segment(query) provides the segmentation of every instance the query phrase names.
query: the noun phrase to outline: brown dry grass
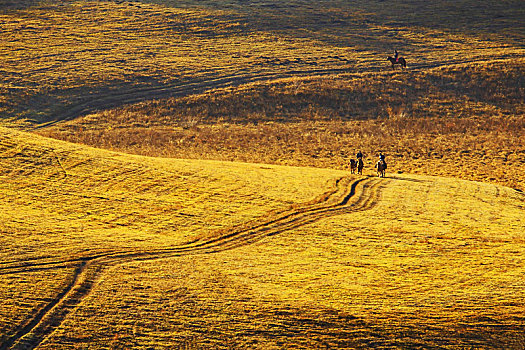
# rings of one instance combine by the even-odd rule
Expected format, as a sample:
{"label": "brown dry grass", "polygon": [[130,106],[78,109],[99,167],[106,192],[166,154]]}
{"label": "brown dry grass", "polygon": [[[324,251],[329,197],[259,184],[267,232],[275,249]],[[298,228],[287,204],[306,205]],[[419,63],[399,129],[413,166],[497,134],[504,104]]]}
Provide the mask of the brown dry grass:
{"label": "brown dry grass", "polygon": [[[373,163],[380,151],[386,153],[390,172],[403,172],[456,177],[466,179],[496,183],[523,190],[525,186],[524,177],[525,149],[522,119],[508,119],[504,118],[443,121],[439,119],[407,119],[402,120],[329,122],[268,123],[242,126],[225,124],[212,126],[206,125],[191,129],[155,128],[114,129],[106,131],[85,131],[77,134],[55,133],[47,134],[55,137],[140,154],[182,158],[227,160],[347,169],[349,160],[360,149],[366,154],[366,171],[372,171]],[[519,125],[521,129],[508,131],[508,125]]]}
{"label": "brown dry grass", "polygon": [[[293,348],[344,347],[371,348],[523,348],[524,198],[521,192],[497,185],[397,173],[435,174],[487,181],[524,190],[524,8],[520,1],[489,2],[401,1],[325,1],[312,6],[302,1],[227,1],[159,0],[150,2],[46,1],[32,7],[24,0],[23,10],[7,10],[0,13],[0,110],[3,126],[61,119],[70,109],[90,102],[94,108],[112,107],[98,101],[111,94],[120,96],[115,105],[136,101],[138,91],[153,91],[225,77],[233,80],[257,74],[264,79],[297,71],[297,78],[241,86],[182,98],[143,103],[93,114],[40,130],[43,135],[130,153],[197,160],[154,158],[97,150],[0,127],[0,199],[0,246],[0,347],[47,305],[55,305],[41,324],[52,325],[39,347],[47,349],[98,348]],[[156,252],[199,239],[212,238],[273,218],[280,211],[292,211],[329,189],[336,179],[349,174],[339,170],[203,161],[215,159],[344,169],[357,150],[365,151],[367,176],[379,151],[385,152],[390,165],[387,179],[356,178],[362,183],[352,198],[370,204],[362,212],[349,211],[333,217],[315,217],[272,232],[257,243],[225,251],[203,250],[155,261]],[[392,73],[384,59],[396,47],[409,57],[409,72]],[[80,278],[63,301],[52,304],[76,277]],[[36,324],[24,339],[34,339],[41,330]],[[333,76],[316,76],[317,69]],[[341,69],[349,74],[332,75]],[[97,258],[105,253],[113,259]]]}
{"label": "brown dry grass", "polygon": [[433,117],[449,118],[478,117],[488,117],[504,115],[521,115],[525,113],[523,101],[525,95],[524,58],[444,66],[434,69],[399,72],[342,75],[326,77],[293,78],[264,83],[249,84],[234,88],[210,91],[204,94],[192,95],[185,98],[176,98],[145,102],[99,113],[71,123],[72,128],[76,125],[89,129],[112,127],[128,127],[132,125],[143,127],[160,126],[187,126],[192,119],[197,124],[211,124],[219,122],[238,123],[253,123],[270,121],[285,122],[304,120],[347,120],[383,118],[401,116],[418,118]]}
{"label": "brown dry grass", "polygon": [[523,119],[525,88],[523,74],[524,60],[505,60],[481,64],[466,64],[417,72],[372,74],[283,80],[269,84],[254,84],[183,98],[146,102],[92,115],[42,130],[44,135],[90,145],[145,155],[197,159],[220,159],[278,164],[346,168],[348,161],[359,149],[368,154],[368,168],[381,150],[387,153],[393,172],[399,171],[447,176],[497,183],[525,190],[523,176],[525,123]]}
{"label": "brown dry grass", "polygon": [[[76,262],[83,257],[116,252],[145,252],[176,246],[193,240],[200,235],[236,226],[265,215],[270,211],[285,209],[295,203],[307,201],[323,192],[325,185],[342,174],[331,170],[311,169],[307,175],[302,168],[285,168],[247,164],[147,158],[114,153],[42,138],[34,135],[0,128],[0,199],[3,203],[0,214],[0,346],[19,328],[30,320],[72,281]],[[276,182],[275,171],[282,175]]]}
{"label": "brown dry grass", "polygon": [[[491,13],[498,18],[485,14],[486,7],[473,0],[466,0],[460,5],[451,7],[445,3],[436,2],[430,6],[419,0],[415,11],[404,11],[413,1],[400,3],[392,7],[378,1],[329,2],[314,7],[291,1],[275,3],[185,2],[156,1],[157,4],[78,1],[44,2],[28,9],[3,11],[0,15],[2,29],[0,63],[3,79],[0,85],[0,111],[3,119],[11,117],[34,122],[42,122],[62,118],[71,107],[113,94],[125,94],[141,89],[159,89],[202,80],[228,76],[233,78],[253,74],[273,74],[293,71],[306,76],[313,70],[344,70],[354,72],[389,69],[384,59],[397,47],[409,58],[409,67],[430,66],[446,62],[465,62],[523,56],[523,8],[518,0],[492,5]],[[459,20],[451,21],[458,12],[465,12]]]}

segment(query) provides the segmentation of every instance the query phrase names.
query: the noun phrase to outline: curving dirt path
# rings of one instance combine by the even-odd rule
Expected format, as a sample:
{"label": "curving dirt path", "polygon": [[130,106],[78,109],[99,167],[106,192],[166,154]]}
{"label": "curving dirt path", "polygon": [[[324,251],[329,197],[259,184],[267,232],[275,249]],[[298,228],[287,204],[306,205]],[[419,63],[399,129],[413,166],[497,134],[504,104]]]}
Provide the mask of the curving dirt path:
{"label": "curving dirt path", "polygon": [[[277,72],[242,73],[198,79],[194,81],[183,83],[175,83],[158,86],[139,88],[131,90],[121,90],[110,93],[92,95],[82,102],[66,106],[49,122],[40,124],[34,127],[34,130],[53,125],[61,121],[70,120],[96,111],[103,110],[140,102],[147,100],[172,97],[182,97],[194,94],[199,94],[212,89],[238,86],[250,83],[268,81],[300,76],[321,75],[330,75],[346,73],[362,74],[392,71],[389,65],[385,63],[385,65],[360,70],[352,66],[341,68],[333,68],[301,69]],[[470,60],[458,59],[445,62],[431,63],[414,63],[408,62],[408,71],[416,71],[461,64],[470,64],[486,62],[486,60]],[[519,57],[516,53],[491,57],[491,62]]]}
{"label": "curving dirt path", "polygon": [[330,190],[310,202],[295,206],[283,211],[269,213],[264,221],[255,220],[231,229],[219,231],[208,237],[201,237],[192,242],[181,246],[150,251],[124,252],[106,253],[78,259],[44,263],[11,265],[2,267],[0,274],[11,274],[76,265],[75,271],[70,282],[63,291],[41,309],[34,317],[18,327],[8,339],[0,346],[0,350],[15,349],[34,349],[59,326],[68,314],[90,293],[105,269],[128,262],[150,260],[186,255],[215,253],[249,245],[264,239],[332,216],[368,210],[374,207],[379,201],[381,188],[387,184],[390,180],[370,177],[354,180],[344,177],[337,180]]}
{"label": "curving dirt path", "polygon": [[267,72],[246,74],[235,74],[196,80],[191,82],[169,84],[158,86],[116,91],[117,92],[90,96],[88,100],[67,106],[57,115],[55,115],[52,121],[38,125],[34,129],[38,129],[49,126],[61,121],[74,119],[80,116],[88,114],[99,110],[103,110],[140,102],[147,100],[172,97],[182,97],[194,94],[199,94],[212,89],[231,87],[255,82],[268,81],[297,76],[318,75],[325,75],[356,72],[354,69],[344,68],[338,69],[328,69],[296,70],[272,73]]}

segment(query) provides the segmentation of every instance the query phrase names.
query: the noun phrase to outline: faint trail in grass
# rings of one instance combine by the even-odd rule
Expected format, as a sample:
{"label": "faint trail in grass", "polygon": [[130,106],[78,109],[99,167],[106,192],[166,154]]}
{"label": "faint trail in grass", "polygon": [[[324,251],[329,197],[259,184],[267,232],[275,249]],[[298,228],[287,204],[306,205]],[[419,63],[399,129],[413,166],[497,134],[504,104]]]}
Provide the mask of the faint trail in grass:
{"label": "faint trail in grass", "polygon": [[[63,111],[51,117],[51,121],[34,126],[33,130],[39,129],[56,124],[61,121],[70,120],[93,112],[154,99],[173,97],[178,98],[203,93],[209,90],[230,87],[234,87],[250,83],[269,81],[300,76],[321,75],[331,75],[349,73],[362,74],[394,71],[387,64],[362,70],[355,67],[307,69],[301,69],[272,73],[268,72],[224,75],[190,82],[168,84],[164,85],[117,91],[100,95],[94,95],[81,102],[64,107]],[[459,59],[445,62],[415,63],[409,61],[408,71],[415,71],[464,64],[486,63],[488,60],[469,60]],[[490,62],[518,57],[512,54],[507,54],[496,57],[491,57]]]}
{"label": "faint trail in grass", "polygon": [[381,188],[385,186],[389,180],[368,177],[352,181],[347,176],[337,180],[333,188],[310,202],[282,211],[269,213],[264,220],[255,220],[228,230],[219,231],[210,237],[201,237],[183,246],[149,251],[104,253],[84,258],[53,262],[12,265],[0,268],[0,274],[11,274],[36,271],[42,269],[61,268],[72,265],[76,266],[71,282],[30,320],[21,326],[0,346],[0,350],[15,349],[35,349],[55,329],[60,325],[65,318],[91,291],[105,268],[135,261],[151,260],[185,255],[214,253],[250,245],[265,238],[301,227],[329,217],[372,209],[379,201]]}
{"label": "faint trail in grass", "polygon": [[213,89],[237,86],[249,83],[299,76],[316,74],[321,75],[325,75],[354,72],[354,69],[342,68],[337,69],[296,70],[286,72],[270,73],[248,74],[237,74],[215,77],[209,79],[192,82],[181,83],[150,87],[112,93],[95,96],[91,96],[89,100],[81,102],[77,104],[67,106],[63,112],[54,116],[52,121],[38,125],[33,129],[38,129],[49,126],[61,121],[70,120],[95,111],[102,110],[153,99],[172,97],[180,97],[202,93],[208,90]]}

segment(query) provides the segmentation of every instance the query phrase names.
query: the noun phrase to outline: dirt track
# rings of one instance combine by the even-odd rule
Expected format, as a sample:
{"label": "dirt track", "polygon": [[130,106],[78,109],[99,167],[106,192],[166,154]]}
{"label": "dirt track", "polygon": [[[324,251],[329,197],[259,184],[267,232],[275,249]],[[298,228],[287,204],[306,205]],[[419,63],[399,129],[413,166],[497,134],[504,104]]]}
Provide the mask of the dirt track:
{"label": "dirt track", "polygon": [[[32,319],[18,326],[11,336],[0,346],[0,350],[16,348],[29,349],[35,348],[62,323],[65,318],[90,293],[105,269],[128,262],[150,260],[194,254],[208,254],[232,249],[254,243],[271,236],[313,223],[327,217],[371,209],[378,203],[381,188],[389,181],[372,178],[363,178],[353,182],[346,178],[340,178],[332,189],[312,202],[277,213],[270,213],[263,222],[254,221],[226,231],[217,232],[210,237],[200,239],[182,246],[151,251],[129,252],[114,252],[85,257],[81,259],[41,263],[9,264],[0,267],[0,274],[14,274],[49,269],[57,269],[75,266],[75,272],[72,280],[63,291],[37,312]],[[108,96],[93,96],[87,101],[68,107],[67,111],[55,117],[55,121],[37,126],[44,127],[62,120],[68,120],[98,110],[110,108],[154,98],[179,97],[203,92],[210,89],[221,88],[255,82],[272,80],[295,76],[314,75],[327,75],[357,72],[347,69],[320,69],[316,70],[290,71],[285,73],[233,75],[179,85],[156,87],[116,93]],[[410,67],[411,71],[438,67],[446,64],[427,64]],[[446,65],[471,63],[475,62],[458,60],[457,62],[447,62]],[[362,73],[371,73],[385,69],[384,67]],[[499,57],[503,59],[510,57]]]}
{"label": "dirt track", "polygon": [[333,188],[311,202],[279,212],[269,213],[264,221],[252,221],[238,227],[216,233],[207,238],[202,238],[182,246],[151,251],[129,252],[119,252],[97,255],[76,260],[69,260],[44,263],[10,265],[0,268],[0,274],[14,274],[43,269],[63,268],[67,266],[76,265],[72,282],[60,293],[37,313],[34,318],[18,327],[14,333],[0,346],[1,350],[14,348],[33,349],[40,344],[91,291],[106,268],[133,261],[149,260],[195,254],[210,254],[252,244],[261,240],[332,216],[371,209],[378,203],[381,189],[389,180],[370,178],[362,178],[352,182],[347,178],[338,179]]}
{"label": "dirt track", "polygon": [[[322,75],[326,76],[340,74],[363,74],[390,71],[390,64],[386,63],[373,69],[367,68],[366,70],[360,71],[354,67],[318,69],[302,69],[271,73],[265,72],[257,73],[235,74],[217,77],[213,76],[207,79],[200,79],[192,82],[172,84],[159,86],[117,91],[111,94],[91,95],[82,102],[67,106],[58,114],[51,117],[52,121],[35,126],[35,129],[43,128],[65,120],[71,120],[93,112],[122,106],[128,104],[138,103],[146,100],[175,97],[181,97],[203,93],[208,90],[239,86],[244,84],[276,80],[293,77]],[[408,71],[416,71],[454,65],[480,63],[485,61],[460,59],[446,62],[416,63],[408,62]],[[518,56],[509,54],[491,58],[491,62],[501,60],[511,59]]]}

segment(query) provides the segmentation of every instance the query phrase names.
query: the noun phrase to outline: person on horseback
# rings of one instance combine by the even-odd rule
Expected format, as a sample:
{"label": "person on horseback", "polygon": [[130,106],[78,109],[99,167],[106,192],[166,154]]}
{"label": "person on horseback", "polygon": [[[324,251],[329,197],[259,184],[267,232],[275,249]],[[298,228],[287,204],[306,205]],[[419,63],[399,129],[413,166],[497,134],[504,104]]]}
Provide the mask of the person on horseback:
{"label": "person on horseback", "polygon": [[388,56],[387,59],[392,65],[392,69],[395,69],[395,65],[398,64],[400,64],[402,69],[405,68],[407,68],[406,60],[404,57],[400,56],[398,51],[396,50],[394,50],[394,56]]}
{"label": "person on horseback", "polygon": [[387,165],[385,159],[385,155],[381,152],[380,151],[379,160],[375,165],[376,170],[377,168],[377,173],[379,177],[385,177],[385,171],[387,167]]}
{"label": "person on horseback", "polygon": [[386,158],[385,156],[381,151],[379,157],[379,162],[383,164],[383,168],[386,169],[387,167]]}
{"label": "person on horseback", "polygon": [[362,175],[362,170],[364,166],[363,157],[363,155],[361,151],[358,151],[357,155],[356,153],[357,162],[356,160],[357,174]]}

